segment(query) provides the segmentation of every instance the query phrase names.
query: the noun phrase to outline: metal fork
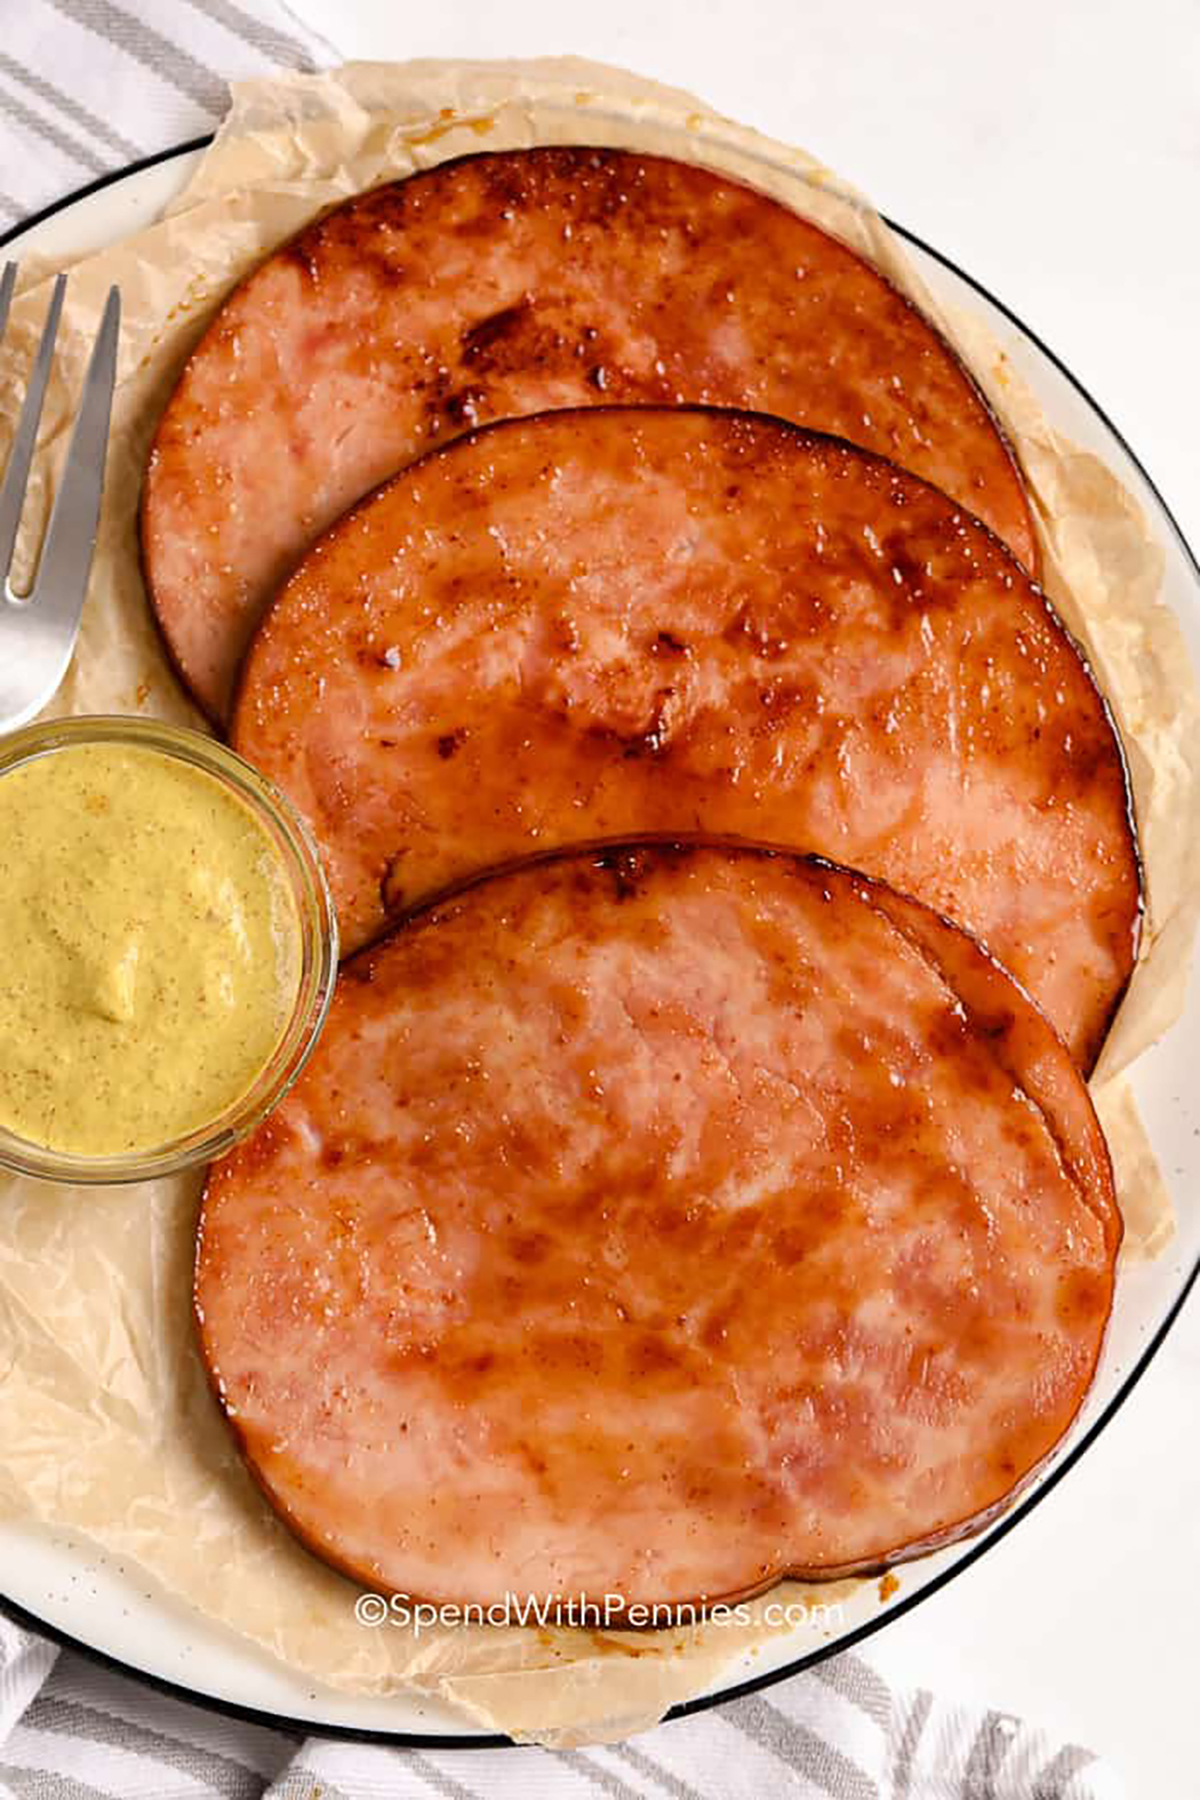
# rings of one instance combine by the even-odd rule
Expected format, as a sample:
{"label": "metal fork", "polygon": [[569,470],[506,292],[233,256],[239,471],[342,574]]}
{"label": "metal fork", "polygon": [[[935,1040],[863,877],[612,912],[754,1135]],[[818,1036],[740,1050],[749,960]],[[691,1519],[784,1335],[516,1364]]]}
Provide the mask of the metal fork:
{"label": "metal fork", "polygon": [[[0,493],[0,732],[10,731],[29,721],[53,697],[68,667],[76,641],[97,534],[105,467],[120,318],[119,289],[111,288],[89,364],[68,453],[30,592],[15,594],[9,576],[67,283],[66,275],[57,276]],[[6,328],[17,276],[17,264],[8,263],[0,280],[0,339]]]}

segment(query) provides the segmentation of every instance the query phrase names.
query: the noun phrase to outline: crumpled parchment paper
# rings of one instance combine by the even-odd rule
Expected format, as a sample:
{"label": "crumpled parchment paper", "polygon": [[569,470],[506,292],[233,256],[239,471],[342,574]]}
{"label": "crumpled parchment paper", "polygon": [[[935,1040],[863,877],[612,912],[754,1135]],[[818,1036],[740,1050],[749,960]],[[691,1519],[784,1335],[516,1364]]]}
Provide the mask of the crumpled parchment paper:
{"label": "crumpled parchment paper", "polygon": [[[605,67],[565,59],[535,63],[364,65],[240,86],[221,134],[161,221],[76,264],[16,571],[26,575],[45,520],[88,347],[110,282],[123,289],[124,325],[103,525],[78,652],[52,713],[124,711],[202,724],[171,673],[145,604],[136,547],[136,498],[152,429],[183,361],[221,296],[268,250],[333,201],[465,151],[556,141],[631,146],[717,166],[777,196],[864,252],[942,324],[984,386],[1017,449],[1035,494],[1049,591],[1092,659],[1128,746],[1148,882],[1148,921],[1142,960],[1107,1047],[1095,1091],[1116,1161],[1130,1256],[1152,1254],[1170,1234],[1170,1206],[1120,1072],[1177,1015],[1196,916],[1200,806],[1198,701],[1177,621],[1157,600],[1161,558],[1132,500],[1102,462],[1059,438],[976,318],[944,314],[913,275],[902,248],[862,197],[810,157],[714,116],[697,100]],[[0,1514],[82,1532],[205,1615],[242,1634],[303,1675],[360,1693],[415,1688],[450,1702],[481,1726],[562,1746],[628,1736],[708,1685],[730,1661],[774,1635],[757,1604],[749,1624],[641,1633],[483,1627],[366,1630],[353,1617],[358,1589],[308,1555],[278,1523],[244,1471],[206,1387],[191,1333],[190,1276],[198,1178],[186,1176],[121,1190],[76,1190],[0,1177]],[[23,376],[45,309],[47,271],[28,259],[0,365],[0,449],[14,427]],[[772,1599],[833,1601],[856,1584],[807,1590],[788,1583]]]}

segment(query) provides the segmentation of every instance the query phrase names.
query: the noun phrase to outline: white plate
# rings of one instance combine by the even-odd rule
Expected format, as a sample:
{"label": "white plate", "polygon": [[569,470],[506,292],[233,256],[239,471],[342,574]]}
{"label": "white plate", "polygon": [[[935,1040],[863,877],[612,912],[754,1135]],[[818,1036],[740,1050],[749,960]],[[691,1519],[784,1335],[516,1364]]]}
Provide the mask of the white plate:
{"label": "white plate", "polygon": [[[361,1699],[309,1682],[225,1630],[208,1623],[84,1541],[22,1528],[0,1527],[0,1596],[11,1615],[192,1698],[236,1713],[401,1741],[464,1746],[503,1741],[472,1732],[451,1710],[409,1695]],[[1134,1087],[1179,1214],[1179,1229],[1169,1252],[1156,1262],[1122,1270],[1104,1362],[1082,1414],[1058,1456],[1021,1503],[984,1534],[902,1568],[900,1597],[882,1604],[875,1582],[862,1583],[837,1631],[800,1630],[733,1664],[719,1683],[680,1714],[766,1684],[867,1635],[964,1570],[1022,1518],[1069,1469],[1114,1413],[1149,1362],[1200,1269],[1200,1209],[1188,1205],[1190,1192],[1200,1185],[1200,1093],[1194,1070],[1200,1051],[1200,981],[1192,979],[1185,1017],[1135,1068]],[[1035,390],[1054,426],[1105,460],[1141,503],[1165,556],[1164,597],[1182,623],[1194,665],[1200,665],[1200,569],[1152,483],[1109,421],[1061,363],[1004,308],[937,254],[904,235],[917,270],[940,298],[975,308],[1001,340],[1015,370]],[[33,252],[66,260],[151,223],[193,170],[201,151],[186,147],[76,195],[9,236],[10,254]]]}

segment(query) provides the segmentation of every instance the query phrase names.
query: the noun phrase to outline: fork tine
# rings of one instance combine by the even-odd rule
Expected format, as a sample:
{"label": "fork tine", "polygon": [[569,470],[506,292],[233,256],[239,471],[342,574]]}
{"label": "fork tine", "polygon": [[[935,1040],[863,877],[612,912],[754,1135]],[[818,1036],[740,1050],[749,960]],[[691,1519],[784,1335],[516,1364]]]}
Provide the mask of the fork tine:
{"label": "fork tine", "polygon": [[10,261],[5,266],[0,283],[0,338],[2,338],[7,325],[8,316],[18,271],[18,264]]}
{"label": "fork tine", "polygon": [[84,383],[82,397],[43,546],[32,597],[39,611],[77,622],[82,609],[97,530],[104,482],[112,396],[115,380],[120,317],[120,293],[115,286],[110,289]]}
{"label": "fork tine", "polygon": [[43,332],[11,451],[8,467],[0,493],[0,582],[7,586],[24,497],[51,365],[67,277],[60,274],[56,279]]}

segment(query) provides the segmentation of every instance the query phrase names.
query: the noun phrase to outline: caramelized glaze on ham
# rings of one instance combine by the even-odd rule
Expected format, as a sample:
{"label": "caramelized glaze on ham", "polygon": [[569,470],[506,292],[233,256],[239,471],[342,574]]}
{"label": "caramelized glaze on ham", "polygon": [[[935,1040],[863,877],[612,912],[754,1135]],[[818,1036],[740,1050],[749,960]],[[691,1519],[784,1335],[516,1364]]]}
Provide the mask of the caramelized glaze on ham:
{"label": "caramelized glaze on ham", "polygon": [[348,515],[305,559],[264,620],[247,659],[231,740],[306,813],[327,855],[345,943],[360,946],[395,913],[455,879],[528,852],[605,835],[702,829],[786,843],[861,869],[925,901],[977,934],[1038,1000],[1085,1067],[1092,1063],[1133,963],[1140,913],[1138,866],[1120,745],[1087,668],[1038,588],[993,536],[943,495],[888,462],[768,418],[697,409],[606,409],[552,414],[489,428],[430,455]]}
{"label": "caramelized glaze on ham", "polygon": [[455,160],[337,207],[269,258],[223,305],[189,361],[157,431],[144,488],[141,540],[150,595],[180,673],[213,718],[226,717],[237,665],[262,608],[314,537],[365,492],[427,449],[479,423],[558,407],[617,402],[702,402],[767,410],[879,450],[933,481],[990,524],[1032,568],[1037,548],[1027,499],[1010,451],[973,382],[935,329],[868,262],[786,208],[724,176],[669,160],[612,150],[549,146]]}

